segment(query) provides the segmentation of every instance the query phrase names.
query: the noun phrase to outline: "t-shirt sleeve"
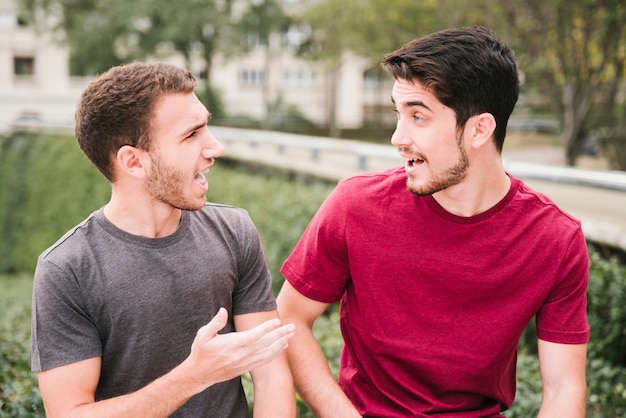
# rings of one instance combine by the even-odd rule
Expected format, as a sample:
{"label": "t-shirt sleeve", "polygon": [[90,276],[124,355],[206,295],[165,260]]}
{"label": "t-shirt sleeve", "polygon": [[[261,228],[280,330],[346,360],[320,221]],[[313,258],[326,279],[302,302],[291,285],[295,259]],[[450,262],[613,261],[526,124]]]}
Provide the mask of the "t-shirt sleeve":
{"label": "t-shirt sleeve", "polygon": [[31,365],[33,371],[37,372],[61,366],[94,357],[102,355],[99,333],[86,311],[79,286],[72,274],[60,268],[44,258],[39,258],[35,272],[32,305],[31,343],[32,353]]}
{"label": "t-shirt sleeve", "polygon": [[586,312],[586,296],[588,281],[588,252],[582,231],[580,228],[572,238],[560,262],[560,276],[541,309],[537,314],[537,338],[550,342],[566,344],[583,344],[588,342],[590,333]]}
{"label": "t-shirt sleeve", "polygon": [[276,308],[275,298],[272,289],[272,281],[258,232],[252,220],[244,210],[241,220],[240,236],[238,244],[241,248],[241,256],[238,261],[239,280],[233,294],[233,314],[237,315],[272,310]]}
{"label": "t-shirt sleeve", "polygon": [[350,273],[346,237],[346,229],[348,209],[349,204],[344,182],[340,182],[323,203],[307,227],[294,249],[281,268],[281,272],[287,281],[298,291],[309,298],[325,303],[335,303],[340,299],[344,292],[350,277]]}

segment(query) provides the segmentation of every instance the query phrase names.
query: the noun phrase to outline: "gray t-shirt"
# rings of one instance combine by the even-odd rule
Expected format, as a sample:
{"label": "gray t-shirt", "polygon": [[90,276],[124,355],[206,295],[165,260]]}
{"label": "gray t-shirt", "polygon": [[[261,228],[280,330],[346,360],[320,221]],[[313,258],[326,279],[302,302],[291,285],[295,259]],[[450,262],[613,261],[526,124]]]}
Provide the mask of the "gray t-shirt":
{"label": "gray t-shirt", "polygon": [[[272,310],[277,306],[271,289],[271,279],[256,228],[245,210],[223,205],[208,203],[200,211],[183,211],[179,229],[170,236],[153,239],[131,235],[117,228],[104,217],[102,210],[97,211],[66,234],[40,256],[35,273],[32,319],[32,367],[34,371],[41,371],[98,356],[102,357],[101,377],[96,392],[96,400],[106,399],[135,391],[174,368],[187,357],[198,329],[210,321],[221,306],[229,310],[229,322],[223,332],[234,331],[232,315]],[[249,416],[240,378],[210,387],[190,400],[173,416],[197,416],[238,417]]]}

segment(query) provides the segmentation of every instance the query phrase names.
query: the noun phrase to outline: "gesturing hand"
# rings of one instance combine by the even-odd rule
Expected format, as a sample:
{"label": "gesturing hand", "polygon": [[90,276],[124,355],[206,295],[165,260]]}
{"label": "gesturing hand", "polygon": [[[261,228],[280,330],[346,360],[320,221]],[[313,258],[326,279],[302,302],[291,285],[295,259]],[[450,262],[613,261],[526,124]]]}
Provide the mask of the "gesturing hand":
{"label": "gesturing hand", "polygon": [[295,326],[291,324],[282,325],[278,318],[267,321],[249,330],[224,334],[217,334],[226,325],[228,318],[228,312],[222,307],[214,318],[206,325],[199,329],[192,345],[190,355],[185,362],[189,362],[197,382],[203,389],[213,384],[231,379],[270,361],[279,355],[287,348],[289,340],[294,336]]}

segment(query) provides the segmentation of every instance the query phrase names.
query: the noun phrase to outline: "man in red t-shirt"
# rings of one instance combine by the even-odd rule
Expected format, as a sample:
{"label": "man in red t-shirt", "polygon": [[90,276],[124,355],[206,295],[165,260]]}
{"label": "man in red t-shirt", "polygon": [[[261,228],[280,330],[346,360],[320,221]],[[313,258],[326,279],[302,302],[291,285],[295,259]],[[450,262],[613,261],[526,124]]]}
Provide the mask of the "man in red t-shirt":
{"label": "man in red t-shirt", "polygon": [[[383,68],[395,78],[391,96],[399,119],[391,141],[406,161],[404,167],[354,177],[341,181],[319,210],[281,270],[287,280],[277,299],[282,320],[297,324],[296,334],[287,352],[297,388],[306,403],[319,417],[420,417],[428,416],[497,417],[514,402],[517,346],[521,333],[534,316],[536,320],[543,392],[540,416],[584,417],[586,396],[585,367],[589,329],[586,317],[587,249],[579,221],[560,210],[553,202],[503,170],[501,154],[507,122],[519,95],[519,82],[513,52],[488,29],[475,27],[445,30],[413,41],[383,58]],[[338,382],[333,377],[311,329],[316,318],[337,301],[341,301],[341,327],[344,343]]]}

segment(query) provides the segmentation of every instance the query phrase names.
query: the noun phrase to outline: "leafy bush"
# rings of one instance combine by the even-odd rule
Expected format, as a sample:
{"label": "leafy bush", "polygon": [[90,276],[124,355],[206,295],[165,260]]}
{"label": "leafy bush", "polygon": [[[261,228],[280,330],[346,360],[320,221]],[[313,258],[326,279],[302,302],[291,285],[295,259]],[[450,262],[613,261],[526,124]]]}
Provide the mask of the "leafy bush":
{"label": "leafy bush", "polygon": [[588,351],[590,358],[602,359],[610,364],[626,367],[626,266],[622,265],[615,256],[607,260],[602,258],[597,251],[590,251],[590,261],[588,297],[588,318],[591,331],[591,336]]}
{"label": "leafy bush", "polygon": [[[30,311],[31,275],[38,255],[69,229],[108,200],[110,192],[109,184],[85,158],[72,137],[17,134],[10,137],[0,137],[0,226],[3,238],[0,242],[0,272],[22,272],[28,275],[0,279],[0,416],[43,416],[41,402],[34,377],[30,370]],[[331,183],[237,163],[221,158],[209,173],[208,200],[242,207],[247,209],[258,228],[273,278],[273,291],[278,292],[283,280],[279,270],[318,207],[333,187]],[[626,416],[626,268],[617,258],[605,259],[590,249],[590,280],[588,294],[588,318],[592,330],[588,359],[588,417]],[[541,385],[536,354],[536,337],[531,323],[520,342],[520,354],[518,362],[518,394],[508,417],[526,417],[535,415],[541,400]],[[316,322],[314,331],[328,359],[333,372],[337,374],[342,340],[339,332],[337,311],[335,307]],[[299,400],[299,413],[302,418],[312,416],[304,404]],[[249,378],[243,381],[249,388]]]}
{"label": "leafy bush", "polygon": [[272,277],[274,291],[278,292],[283,281],[279,269],[291,251],[317,209],[334,185],[319,180],[300,178],[296,181],[287,173],[258,168],[252,175],[249,168],[225,159],[217,162],[208,175],[210,186],[207,196],[209,200],[245,208],[257,226]]}
{"label": "leafy bush", "polygon": [[73,138],[65,136],[45,136],[24,133],[0,138],[0,226],[3,232],[3,238],[0,242],[0,273],[15,272],[32,272],[39,254],[47,247],[53,243],[65,232],[107,201],[110,194],[110,188],[107,182],[83,155]]}
{"label": "leafy bush", "polygon": [[[110,194],[110,185],[82,154],[74,138],[65,136],[40,136],[32,134],[17,134],[10,137],[0,137],[0,225],[4,236],[0,243],[0,272],[32,272],[39,254],[69,229],[108,201]],[[274,290],[277,291],[282,281],[279,268],[319,206],[333,186],[327,182],[303,178],[293,182],[293,175],[271,170],[259,171],[251,175],[249,169],[225,159],[219,159],[208,177],[211,186],[208,193],[208,200],[246,208],[257,225],[264,225],[259,230],[274,281]]]}
{"label": "leafy bush", "polygon": [[44,417],[43,406],[37,384],[35,374],[30,371],[30,296],[32,292],[32,280],[29,276],[12,277],[0,276],[0,287],[2,291],[0,295],[0,417]]}

